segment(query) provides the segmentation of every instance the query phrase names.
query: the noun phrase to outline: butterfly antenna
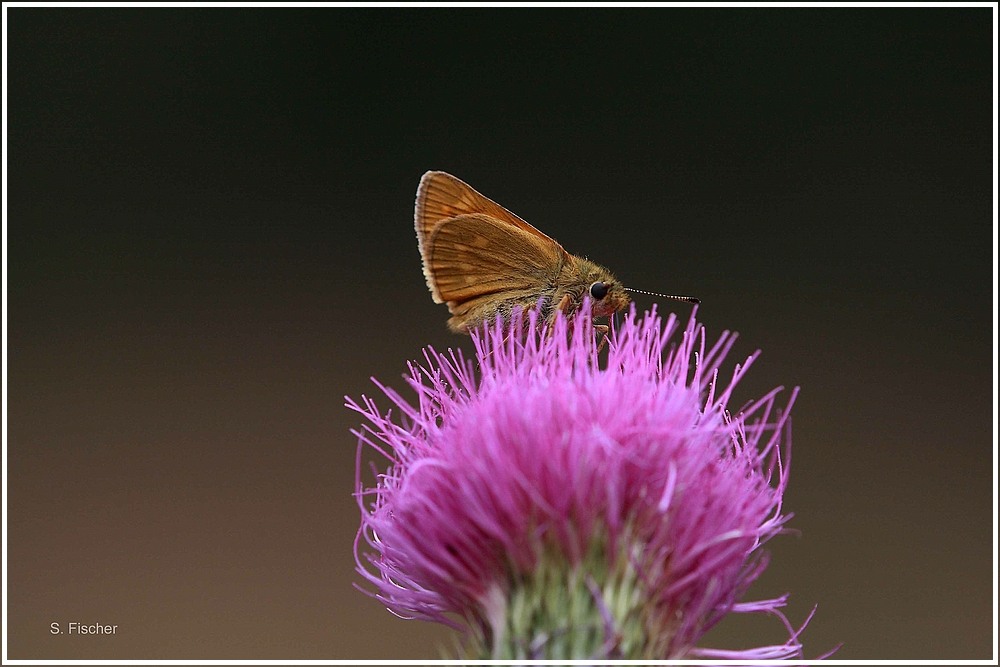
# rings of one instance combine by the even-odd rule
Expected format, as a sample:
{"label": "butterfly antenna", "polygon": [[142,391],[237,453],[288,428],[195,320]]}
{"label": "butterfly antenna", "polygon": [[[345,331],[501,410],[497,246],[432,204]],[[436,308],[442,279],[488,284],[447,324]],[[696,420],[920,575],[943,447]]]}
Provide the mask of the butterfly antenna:
{"label": "butterfly antenna", "polygon": [[696,304],[701,303],[700,299],[690,296],[670,295],[629,288],[625,287],[626,291],[644,294],[654,296],[670,299],[678,300]]}

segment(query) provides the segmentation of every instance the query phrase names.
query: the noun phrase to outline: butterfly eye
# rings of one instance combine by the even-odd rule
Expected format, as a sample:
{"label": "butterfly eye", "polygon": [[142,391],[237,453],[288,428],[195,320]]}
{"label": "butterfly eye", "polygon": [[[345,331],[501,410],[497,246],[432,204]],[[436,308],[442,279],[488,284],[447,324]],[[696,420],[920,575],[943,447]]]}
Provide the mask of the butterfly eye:
{"label": "butterfly eye", "polygon": [[609,286],[603,282],[595,282],[590,287],[590,295],[596,300],[601,300],[608,294]]}

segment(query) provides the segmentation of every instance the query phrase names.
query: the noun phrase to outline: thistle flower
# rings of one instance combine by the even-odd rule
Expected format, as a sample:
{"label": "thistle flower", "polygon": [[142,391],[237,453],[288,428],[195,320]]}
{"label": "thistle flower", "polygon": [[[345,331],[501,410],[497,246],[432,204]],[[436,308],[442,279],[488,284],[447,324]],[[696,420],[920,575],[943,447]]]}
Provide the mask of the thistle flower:
{"label": "thistle flower", "polygon": [[[473,333],[475,365],[460,352],[425,350],[426,365],[409,364],[408,384],[417,392],[416,406],[374,380],[402,416],[397,423],[368,397],[346,403],[371,422],[359,436],[356,491],[362,523],[354,546],[358,573],[375,588],[369,592],[400,616],[444,623],[464,631],[463,655],[485,659],[694,658],[771,659],[802,656],[798,633],[781,612],[788,596],[747,603],[739,600],[768,564],[761,545],[783,529],[782,495],[788,483],[792,394],[784,411],[776,408],[777,388],[733,416],[726,410],[732,391],[756,355],[736,367],[728,386],[720,387],[717,370],[736,338],[727,331],[707,350],[705,333],[692,316],[677,345],[669,343],[679,327],[673,314],[664,323],[654,310],[637,319],[634,306],[620,327],[609,333],[607,365],[602,369],[589,310],[569,322],[560,316],[548,331],[532,312],[505,331],[500,323]],[[789,631],[786,643],[736,651],[695,647],[699,637],[730,612],[775,614]],[[363,488],[360,462],[367,446],[390,460],[373,488]]]}

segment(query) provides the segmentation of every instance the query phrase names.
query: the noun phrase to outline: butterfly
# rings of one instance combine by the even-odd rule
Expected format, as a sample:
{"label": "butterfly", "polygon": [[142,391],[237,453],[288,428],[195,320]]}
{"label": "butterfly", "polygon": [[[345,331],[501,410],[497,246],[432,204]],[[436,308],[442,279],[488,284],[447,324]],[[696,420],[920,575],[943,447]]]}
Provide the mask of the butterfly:
{"label": "butterfly", "polygon": [[[580,309],[586,296],[590,297],[594,317],[611,316],[627,307],[630,302],[629,291],[608,269],[589,260],[569,253],[556,241],[508,210],[484,196],[456,177],[441,171],[427,171],[420,180],[415,203],[414,223],[426,281],[435,303],[447,303],[451,315],[447,325],[453,332],[467,332],[499,317],[508,324],[516,307],[525,313],[538,306],[542,318],[550,324],[558,312],[571,316]],[[658,295],[697,303],[693,297]]]}

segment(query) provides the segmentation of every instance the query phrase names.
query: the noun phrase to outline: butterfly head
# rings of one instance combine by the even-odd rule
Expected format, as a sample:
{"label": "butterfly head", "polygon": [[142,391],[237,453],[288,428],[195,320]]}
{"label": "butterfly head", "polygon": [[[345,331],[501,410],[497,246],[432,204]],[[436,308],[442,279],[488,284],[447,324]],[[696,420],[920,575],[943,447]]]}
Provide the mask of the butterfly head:
{"label": "butterfly head", "polygon": [[610,316],[626,308],[631,300],[623,285],[605,268],[589,262],[585,264],[581,262],[584,275],[585,296],[589,296],[592,306],[592,312],[595,317]]}

